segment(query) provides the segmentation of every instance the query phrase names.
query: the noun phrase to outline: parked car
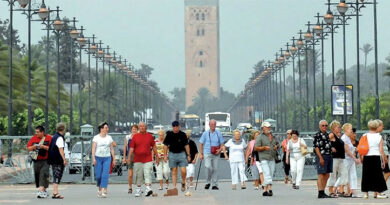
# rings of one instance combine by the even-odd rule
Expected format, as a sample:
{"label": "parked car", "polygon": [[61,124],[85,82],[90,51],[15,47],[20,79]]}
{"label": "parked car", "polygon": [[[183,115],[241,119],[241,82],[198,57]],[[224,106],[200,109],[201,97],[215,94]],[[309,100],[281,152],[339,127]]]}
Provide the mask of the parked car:
{"label": "parked car", "polygon": [[[84,174],[88,176],[89,176],[90,172],[91,165],[91,161],[90,157],[91,153],[91,142],[89,141],[85,141],[83,142],[84,146],[82,150],[82,144],[81,142],[77,142],[77,143],[73,145],[70,155],[69,170],[69,174],[76,174],[76,172],[80,172],[81,173],[82,166],[84,166]],[[82,157],[83,159],[83,164],[82,161]]]}

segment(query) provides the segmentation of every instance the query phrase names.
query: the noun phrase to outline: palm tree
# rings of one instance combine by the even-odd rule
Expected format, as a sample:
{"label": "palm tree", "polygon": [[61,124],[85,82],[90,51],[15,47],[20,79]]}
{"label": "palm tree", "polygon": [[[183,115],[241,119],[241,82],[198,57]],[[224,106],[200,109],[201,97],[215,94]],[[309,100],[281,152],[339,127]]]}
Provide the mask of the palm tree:
{"label": "palm tree", "polygon": [[373,50],[373,47],[368,43],[367,43],[363,45],[363,48],[360,48],[361,52],[362,50],[365,56],[365,71],[367,68],[367,57],[369,53]]}

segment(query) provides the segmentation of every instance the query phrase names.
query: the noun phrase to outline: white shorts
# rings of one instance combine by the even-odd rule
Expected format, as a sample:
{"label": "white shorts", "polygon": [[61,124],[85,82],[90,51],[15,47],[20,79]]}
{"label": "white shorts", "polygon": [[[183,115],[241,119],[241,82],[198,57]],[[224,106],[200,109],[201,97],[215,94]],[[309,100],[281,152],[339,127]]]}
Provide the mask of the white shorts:
{"label": "white shorts", "polygon": [[186,168],[186,173],[187,171],[186,176],[187,178],[194,177],[195,173],[195,165],[191,163],[189,163]]}
{"label": "white shorts", "polygon": [[261,168],[261,163],[258,161],[254,162],[256,163],[257,168],[259,171],[259,173],[263,173],[262,166]]}

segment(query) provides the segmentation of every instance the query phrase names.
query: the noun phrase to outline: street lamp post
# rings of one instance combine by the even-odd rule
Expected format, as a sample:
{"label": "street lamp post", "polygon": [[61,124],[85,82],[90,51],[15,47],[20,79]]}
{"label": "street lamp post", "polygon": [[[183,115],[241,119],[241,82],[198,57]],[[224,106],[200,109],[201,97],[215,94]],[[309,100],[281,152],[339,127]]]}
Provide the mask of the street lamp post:
{"label": "street lamp post", "polygon": [[74,45],[74,40],[75,40],[79,37],[79,33],[75,26],[76,22],[76,18],[74,16],[72,23],[73,21],[73,28],[72,26],[70,33],[69,31],[70,37],[70,115],[69,132],[72,133],[73,131],[73,66],[74,60],[73,55],[74,55],[73,51]]}
{"label": "street lamp post", "polygon": [[301,58],[302,48],[304,44],[303,40],[302,39],[302,32],[301,29],[299,33],[300,35],[300,36],[297,42],[298,52],[298,73],[299,85],[298,83],[299,88],[300,106],[299,130],[302,130],[303,128],[303,112],[302,107],[303,103],[302,96],[302,79]]}
{"label": "street lamp post", "polygon": [[83,112],[82,105],[82,99],[81,101],[82,95],[82,91],[81,87],[82,81],[82,50],[86,43],[86,39],[84,38],[83,31],[83,26],[81,26],[81,32],[80,36],[77,40],[79,45],[79,84],[78,88],[79,96],[79,127],[83,126],[82,125]]}
{"label": "street lamp post", "polygon": [[340,2],[337,7],[337,9],[340,14],[342,18],[341,19],[343,26],[343,69],[344,87],[344,103],[343,108],[344,106],[343,117],[343,123],[346,123],[347,121],[347,100],[346,91],[347,89],[346,84],[347,79],[346,74],[346,22],[347,20],[345,15],[349,7],[348,6],[345,2],[345,0],[340,0]]}
{"label": "street lamp post", "polygon": [[[293,104],[292,102],[293,109],[293,113],[292,128],[296,129],[297,128],[296,123],[293,122],[297,119],[296,114],[296,88],[295,67],[295,59],[297,55],[298,48],[296,46],[295,42],[296,40],[294,36],[292,40],[292,45],[290,49],[292,59],[293,71],[293,87],[292,91],[293,95]],[[287,45],[288,47],[288,44]]]}

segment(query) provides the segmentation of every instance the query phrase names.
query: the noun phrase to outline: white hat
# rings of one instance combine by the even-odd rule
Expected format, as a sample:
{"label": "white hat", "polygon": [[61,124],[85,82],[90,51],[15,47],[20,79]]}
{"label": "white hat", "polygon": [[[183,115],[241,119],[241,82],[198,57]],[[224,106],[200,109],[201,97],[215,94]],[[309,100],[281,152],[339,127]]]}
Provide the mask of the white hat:
{"label": "white hat", "polygon": [[261,124],[261,127],[271,127],[271,124],[269,122],[265,121]]}

